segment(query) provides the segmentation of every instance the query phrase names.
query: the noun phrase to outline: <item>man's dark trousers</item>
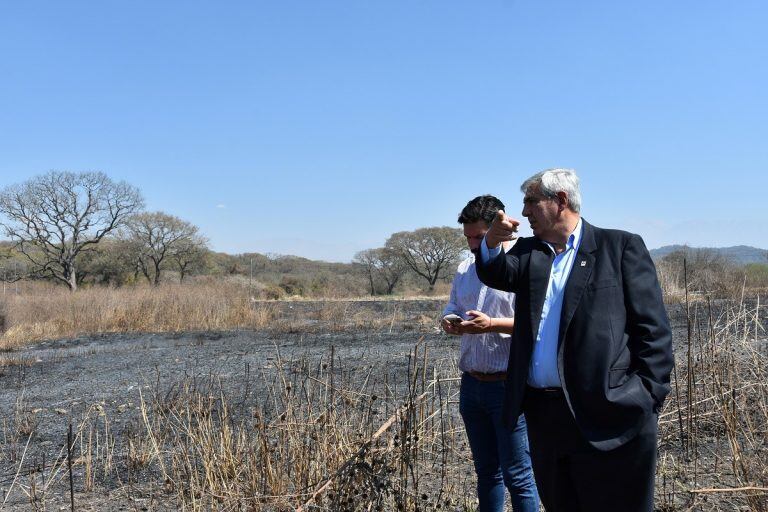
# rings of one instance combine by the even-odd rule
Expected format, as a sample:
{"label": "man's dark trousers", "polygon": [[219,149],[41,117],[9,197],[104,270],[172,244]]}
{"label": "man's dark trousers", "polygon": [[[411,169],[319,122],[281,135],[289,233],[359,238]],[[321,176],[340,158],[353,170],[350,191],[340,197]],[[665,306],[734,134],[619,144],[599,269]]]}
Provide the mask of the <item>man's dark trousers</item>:
{"label": "man's dark trousers", "polygon": [[[561,391],[545,391],[529,388],[524,399],[524,409],[529,428],[528,432],[533,468],[541,501],[548,512],[645,512],[653,510],[653,497],[656,451],[657,417],[652,416],[636,437],[620,447],[607,451],[599,451],[586,441],[577,426]],[[623,485],[609,485],[621,473]]]}

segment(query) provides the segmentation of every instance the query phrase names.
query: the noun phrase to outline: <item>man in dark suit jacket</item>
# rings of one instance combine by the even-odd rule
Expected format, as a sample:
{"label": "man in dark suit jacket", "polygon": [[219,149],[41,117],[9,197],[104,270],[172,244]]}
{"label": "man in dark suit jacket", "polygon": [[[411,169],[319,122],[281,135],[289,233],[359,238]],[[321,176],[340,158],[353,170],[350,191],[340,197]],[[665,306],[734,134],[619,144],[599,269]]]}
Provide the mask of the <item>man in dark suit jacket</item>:
{"label": "man in dark suit jacket", "polygon": [[521,214],[529,220],[535,237],[521,238],[506,255],[498,248],[503,241],[515,238],[519,222],[499,211],[487,234],[476,266],[479,279],[490,287],[516,293],[515,317],[516,323],[511,343],[505,401],[505,416],[511,426],[523,410],[527,418],[532,463],[541,499],[547,511],[609,511],[613,512],[652,511],[658,412],[668,392],[673,359],[670,328],[653,262],[641,238],[631,233],[594,227],[581,218],[578,176],[570,169],[550,169],[534,175],[523,183],[524,206]]}

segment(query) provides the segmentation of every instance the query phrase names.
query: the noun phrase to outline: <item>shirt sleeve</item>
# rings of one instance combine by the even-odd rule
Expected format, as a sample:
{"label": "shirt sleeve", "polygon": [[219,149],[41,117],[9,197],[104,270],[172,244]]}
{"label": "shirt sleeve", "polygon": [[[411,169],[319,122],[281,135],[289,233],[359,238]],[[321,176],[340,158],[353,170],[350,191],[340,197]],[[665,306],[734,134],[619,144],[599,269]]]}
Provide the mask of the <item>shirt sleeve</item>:
{"label": "shirt sleeve", "polygon": [[500,254],[502,248],[501,244],[493,249],[489,249],[487,245],[486,238],[484,237],[480,245],[480,258],[482,263],[485,264]]}
{"label": "shirt sleeve", "polygon": [[[500,295],[499,315],[505,318],[514,318],[514,310],[515,294],[510,292],[503,292]],[[505,333],[499,333],[500,338],[504,339],[511,338],[511,334]]]}
{"label": "shirt sleeve", "polygon": [[463,317],[462,313],[459,308],[456,289],[459,283],[461,277],[459,272],[457,272],[454,277],[453,283],[452,283],[449,301],[445,307],[442,314],[444,316],[450,314],[456,314]]}

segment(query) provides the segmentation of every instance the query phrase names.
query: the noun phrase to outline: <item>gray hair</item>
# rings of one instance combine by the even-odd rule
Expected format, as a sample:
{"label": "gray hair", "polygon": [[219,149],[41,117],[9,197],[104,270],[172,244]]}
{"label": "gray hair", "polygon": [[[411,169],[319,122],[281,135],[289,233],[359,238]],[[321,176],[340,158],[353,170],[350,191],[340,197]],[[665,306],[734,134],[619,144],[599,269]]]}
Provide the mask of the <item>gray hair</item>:
{"label": "gray hair", "polygon": [[576,213],[580,213],[581,197],[578,177],[573,169],[559,168],[552,168],[540,172],[525,180],[521,186],[521,190],[524,194],[528,192],[531,187],[537,187],[539,192],[546,197],[551,198],[556,198],[558,192],[565,192],[568,197],[570,209]]}

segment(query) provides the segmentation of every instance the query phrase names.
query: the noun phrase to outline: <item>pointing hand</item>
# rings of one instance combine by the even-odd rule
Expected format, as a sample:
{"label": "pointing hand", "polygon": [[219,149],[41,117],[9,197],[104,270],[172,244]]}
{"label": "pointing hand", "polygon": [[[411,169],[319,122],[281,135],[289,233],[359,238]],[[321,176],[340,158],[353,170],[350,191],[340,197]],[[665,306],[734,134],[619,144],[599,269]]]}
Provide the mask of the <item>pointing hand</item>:
{"label": "pointing hand", "polygon": [[517,233],[520,222],[508,216],[500,209],[496,215],[486,235],[486,241],[488,248],[492,249],[497,247],[501,242],[513,240],[517,238]]}

